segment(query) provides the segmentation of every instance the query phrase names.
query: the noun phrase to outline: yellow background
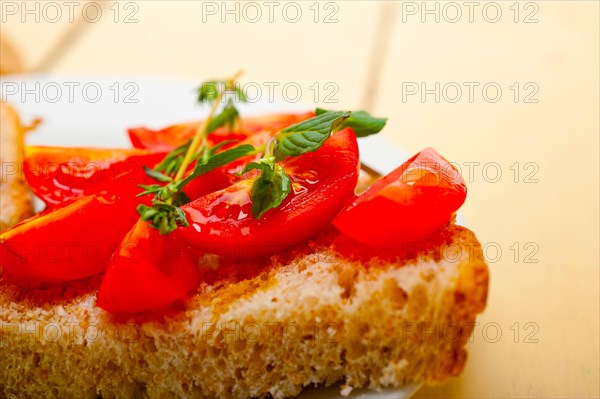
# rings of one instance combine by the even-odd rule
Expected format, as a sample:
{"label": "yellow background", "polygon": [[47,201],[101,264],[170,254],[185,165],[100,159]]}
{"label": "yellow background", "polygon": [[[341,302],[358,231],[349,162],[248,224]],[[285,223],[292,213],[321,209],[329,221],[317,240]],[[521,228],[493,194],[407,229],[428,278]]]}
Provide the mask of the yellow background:
{"label": "yellow background", "polygon": [[[490,252],[491,285],[487,311],[481,316],[469,348],[470,357],[463,375],[442,386],[422,388],[416,397],[599,397],[599,62],[599,2],[590,1],[497,2],[503,15],[493,24],[495,8],[479,1],[469,22],[468,8],[458,1],[463,16],[455,23],[455,9],[439,1],[439,22],[434,14],[424,14],[422,2],[372,2],[350,1],[320,2],[318,22],[314,22],[314,2],[299,2],[303,15],[299,23],[288,22],[275,10],[273,24],[264,15],[258,23],[249,23],[242,14],[237,24],[230,15],[224,24],[219,14],[202,17],[203,5],[198,1],[136,1],[133,6],[104,2],[102,19],[94,24],[81,19],[72,23],[65,16],[55,23],[29,16],[3,14],[1,38],[14,44],[25,70],[55,73],[118,74],[183,78],[192,80],[229,75],[240,67],[247,71],[243,80],[257,82],[297,82],[303,90],[302,103],[315,103],[310,86],[317,82],[321,89],[318,104],[332,108],[362,108],[391,119],[383,134],[411,154],[429,145],[460,166],[468,180],[469,195],[463,211],[468,224]],[[430,89],[440,82],[440,102],[433,95],[406,95],[406,88],[423,83]],[[486,101],[481,87],[490,82],[503,90],[498,102]],[[335,83],[337,104],[324,103],[326,82]],[[465,82],[478,83],[471,103]],[[452,103],[456,84],[464,90],[460,101]],[[525,96],[537,87],[534,102],[525,102]],[[3,47],[2,64],[10,63],[8,50]],[[325,16],[333,12],[336,23],[324,23]],[[124,23],[125,16],[133,11],[135,23]],[[428,2],[427,9],[435,9],[437,2]],[[515,103],[515,81],[520,90]],[[466,168],[472,162],[473,173]]]}

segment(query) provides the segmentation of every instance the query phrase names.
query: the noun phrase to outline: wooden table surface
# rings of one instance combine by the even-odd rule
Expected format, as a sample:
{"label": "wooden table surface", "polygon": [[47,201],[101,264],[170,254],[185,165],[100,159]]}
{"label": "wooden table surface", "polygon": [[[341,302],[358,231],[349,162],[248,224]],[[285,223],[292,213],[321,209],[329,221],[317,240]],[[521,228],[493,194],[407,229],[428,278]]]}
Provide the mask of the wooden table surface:
{"label": "wooden table surface", "polygon": [[[595,1],[480,2],[383,2],[351,1],[278,3],[248,2],[150,1],[102,2],[102,17],[97,17],[97,6],[76,2],[71,23],[69,9],[59,1],[60,17],[48,2],[27,1],[28,15],[20,3],[3,0],[1,34],[20,54],[25,71],[169,77],[198,80],[226,75],[244,67],[244,80],[259,85],[265,97],[271,84],[276,101],[293,101],[299,88],[299,102],[333,108],[362,108],[390,118],[384,135],[411,154],[430,145],[459,165],[470,189],[463,215],[484,245],[492,274],[488,305],[469,344],[469,360],[463,375],[442,386],[422,388],[416,397],[599,397],[599,106],[599,3]],[[3,48],[3,64],[10,57]]]}

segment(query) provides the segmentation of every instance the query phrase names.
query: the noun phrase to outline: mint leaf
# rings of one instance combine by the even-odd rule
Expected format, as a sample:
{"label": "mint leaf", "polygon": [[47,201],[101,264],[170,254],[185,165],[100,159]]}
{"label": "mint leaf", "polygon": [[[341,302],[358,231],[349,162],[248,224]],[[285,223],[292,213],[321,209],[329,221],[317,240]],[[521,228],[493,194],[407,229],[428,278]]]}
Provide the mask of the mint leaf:
{"label": "mint leaf", "polygon": [[[348,127],[352,128],[357,137],[365,137],[380,132],[387,122],[387,118],[379,118],[371,116],[370,114],[364,111],[355,111],[337,127],[338,131]],[[316,112],[317,115],[321,115],[332,111],[328,111],[317,107]]]}
{"label": "mint leaf", "polygon": [[333,112],[325,112],[320,115],[283,129],[277,136],[278,144],[277,150],[284,155],[289,156],[294,156],[317,150],[330,136],[332,131],[336,129],[343,121],[352,114],[349,112],[335,111]]}
{"label": "mint leaf", "polygon": [[278,207],[289,194],[291,191],[291,180],[282,167],[274,162],[274,157],[268,157],[247,165],[242,174],[247,173],[248,171],[257,169],[261,171],[261,174],[255,181],[252,188],[252,214],[256,219],[260,219],[266,211]]}

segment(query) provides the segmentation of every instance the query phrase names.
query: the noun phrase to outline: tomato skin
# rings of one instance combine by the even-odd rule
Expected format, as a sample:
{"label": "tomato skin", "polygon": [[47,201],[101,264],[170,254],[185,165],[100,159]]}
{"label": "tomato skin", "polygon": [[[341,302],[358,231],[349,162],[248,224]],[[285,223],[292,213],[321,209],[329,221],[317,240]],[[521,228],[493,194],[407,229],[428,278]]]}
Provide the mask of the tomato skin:
{"label": "tomato skin", "polygon": [[372,185],[368,190],[358,197],[332,221],[338,230],[358,242],[378,247],[394,246],[399,243],[420,241],[450,221],[454,214],[464,202],[466,197],[466,184],[456,169],[433,149],[427,147],[395,170]]}
{"label": "tomato skin", "polygon": [[[108,265],[98,296],[97,305],[110,313],[140,313],[159,310],[168,306],[197,287],[202,277],[198,266],[198,262],[202,253],[180,239],[173,233],[166,236],[160,236],[157,230],[150,227],[147,222],[138,221],[119,245]],[[250,162],[257,160],[258,156],[248,156],[203,175],[189,183],[184,190],[190,198],[196,198],[230,186],[244,178],[237,175]],[[256,147],[266,143],[277,132],[263,131],[248,137],[239,144],[250,144]]]}
{"label": "tomato skin", "polygon": [[[275,131],[274,133],[288,126],[310,118],[314,116],[313,111],[301,114],[282,114],[242,118],[241,123],[242,129],[239,131],[231,131],[227,128],[220,128],[216,130],[208,135],[208,142],[211,147],[226,140],[242,141],[251,136],[264,130]],[[191,138],[195,134],[200,122],[191,122],[189,123],[174,125],[158,130],[149,129],[144,127],[137,127],[128,130],[129,137],[132,144],[135,148],[146,149],[150,149],[156,151],[169,151],[181,145]]]}
{"label": "tomato skin", "polygon": [[109,263],[98,296],[97,305],[102,308],[112,313],[139,313],[163,309],[184,296],[200,283],[200,273],[198,265],[199,253],[181,242],[177,242],[172,236],[160,236],[157,230],[153,228],[146,222],[139,220],[120,243]]}
{"label": "tomato skin", "polygon": [[112,253],[124,235],[138,217],[135,207],[136,199],[121,198],[103,195],[92,195],[75,200],[45,211],[5,231],[0,234],[1,252],[1,265],[4,271],[18,278],[36,282],[61,282],[79,279],[94,275],[104,270]]}
{"label": "tomato skin", "polygon": [[[259,159],[261,155],[252,155],[241,158],[237,160],[198,177],[185,186],[184,191],[190,199],[195,199],[202,196],[225,188],[244,179],[244,176],[240,175],[246,165]],[[267,130],[251,135],[236,145],[248,144],[257,147],[267,143],[277,132],[271,130]]]}
{"label": "tomato skin", "polygon": [[226,258],[244,259],[269,255],[275,253],[309,238],[326,227],[352,196],[358,179],[358,147],[354,133],[349,128],[335,134],[317,151],[288,159],[282,164],[292,179],[293,191],[278,208],[267,211],[260,220],[255,219],[251,212],[252,203],[250,196],[253,179],[243,180],[223,190],[211,193],[189,203],[181,207],[186,212],[190,226],[186,228],[179,228],[173,234],[203,252],[216,254]]}
{"label": "tomato skin", "polygon": [[145,150],[127,149],[75,148],[27,147],[24,165],[24,174],[34,194],[44,201],[46,205],[50,207],[95,193],[99,191],[110,187],[114,190],[120,190],[135,187],[141,183],[149,183],[143,171],[143,165],[151,167],[164,158],[165,153],[151,152]]}
{"label": "tomato skin", "polygon": [[[132,128],[128,130],[128,134],[133,147],[139,149],[146,149],[154,151],[168,152],[183,144],[194,136],[200,123],[196,122],[194,123],[182,124],[170,126],[159,130],[154,130],[143,127]],[[213,146],[224,141],[231,141],[238,142],[247,138],[248,134],[244,132],[231,132],[222,128],[208,135],[208,145]],[[224,146],[224,148],[231,147],[234,143]]]}
{"label": "tomato skin", "polygon": [[[130,129],[129,133],[134,145],[139,148],[127,149],[79,148],[43,147],[27,147],[24,165],[24,174],[33,192],[49,207],[53,206],[104,190],[125,190],[141,192],[137,185],[157,183],[144,174],[142,166],[153,167],[163,159],[167,152],[182,144],[195,133],[199,123],[189,123],[172,126],[158,131],[142,128]],[[245,119],[243,132],[232,132],[222,127],[208,136],[208,145],[213,146],[227,139],[237,142],[222,146],[222,150],[237,144],[250,144],[257,147],[265,143],[282,128],[312,116],[312,112],[305,114],[277,115]],[[248,157],[209,173],[190,183],[184,190],[191,199],[228,186],[241,179],[235,175],[245,164],[254,161],[257,157]]]}

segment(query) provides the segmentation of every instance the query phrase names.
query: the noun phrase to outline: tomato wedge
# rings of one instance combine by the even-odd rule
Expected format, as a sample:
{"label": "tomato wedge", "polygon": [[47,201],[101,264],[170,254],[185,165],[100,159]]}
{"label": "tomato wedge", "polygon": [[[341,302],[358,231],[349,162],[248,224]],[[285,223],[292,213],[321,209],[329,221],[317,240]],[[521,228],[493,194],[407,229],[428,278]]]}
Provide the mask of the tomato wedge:
{"label": "tomato wedge", "polygon": [[[250,155],[242,158],[204,174],[190,182],[183,190],[189,198],[194,199],[199,197],[225,188],[245,178],[239,175],[246,165],[259,159],[261,155]],[[257,148],[266,143],[278,132],[273,130],[265,130],[249,136],[237,145],[249,144]]]}
{"label": "tomato wedge", "polygon": [[292,180],[293,191],[278,208],[267,211],[260,220],[254,218],[251,211],[252,203],[250,196],[253,179],[244,180],[225,189],[208,194],[185,205],[181,208],[186,211],[190,227],[177,229],[173,234],[188,242],[204,253],[213,253],[227,258],[244,259],[272,254],[305,240],[325,228],[343,207],[352,196],[358,177],[358,147],[354,133],[349,128],[335,134],[317,151],[288,159],[282,164]]}
{"label": "tomato wedge", "polygon": [[183,297],[196,287],[204,276],[198,266],[202,254],[213,253],[234,259],[240,256],[244,259],[271,254],[308,238],[324,228],[352,196],[358,177],[358,147],[354,133],[347,129],[332,136],[318,151],[289,159],[284,165],[293,182],[293,191],[279,208],[266,212],[260,221],[253,218],[251,214],[252,203],[250,197],[251,179],[240,181],[222,190],[207,194],[184,206],[192,227],[179,229],[167,236],[161,236],[145,222],[139,221],[121,242],[109,264],[98,297],[97,305],[112,313],[138,313],[162,309]]}
{"label": "tomato wedge", "polygon": [[356,241],[377,247],[392,246],[402,242],[420,241],[450,221],[453,215],[466,200],[466,185],[459,173],[448,161],[431,148],[427,148],[411,158],[398,168],[375,183],[335,218],[333,222],[337,229]]}
{"label": "tomato wedge", "polygon": [[39,282],[59,282],[80,279],[102,272],[105,268],[111,255],[124,235],[135,222],[138,217],[136,210],[136,203],[140,199],[100,195],[90,195],[45,211],[5,231],[0,234],[1,254],[1,265],[4,271],[19,278]]}
{"label": "tomato wedge", "polygon": [[[132,145],[136,148],[147,149],[151,149],[155,151],[169,151],[183,144],[195,134],[200,122],[190,122],[190,123],[174,125],[162,129],[156,130],[140,127],[129,129],[128,132]],[[244,118],[241,119],[242,131],[232,131],[227,128],[220,128],[208,135],[208,142],[211,147],[225,140],[242,141],[248,137],[263,130],[278,131],[288,126],[310,118],[314,116],[313,112],[299,114],[283,114]]]}
{"label": "tomato wedge", "polygon": [[106,310],[113,313],[137,313],[161,309],[169,305],[178,299],[184,296],[199,284],[200,277],[198,263],[200,254],[192,248],[175,240],[173,236],[162,236],[146,222],[139,220],[121,242],[109,264],[98,295],[97,305]]}
{"label": "tomato wedge", "polygon": [[52,206],[80,198],[87,194],[92,194],[111,185],[115,187],[125,185],[134,186],[147,180],[144,174],[142,166],[146,165],[152,167],[164,157],[165,153],[151,152],[146,150],[132,149],[71,148],[51,147],[27,147],[24,165],[24,172],[28,182],[34,194],[44,201],[48,206]]}
{"label": "tomato wedge", "polygon": [[[101,287],[97,305],[113,313],[139,313],[164,308],[183,296],[199,284],[198,258],[202,255],[198,250],[183,242],[172,235],[161,236],[145,222],[139,221],[122,241],[110,262]],[[196,198],[230,186],[243,178],[237,174],[249,163],[258,159],[259,155],[242,158],[232,163],[216,169],[192,181],[184,190],[189,198]],[[266,143],[277,131],[264,130],[246,138],[239,144],[250,144],[256,147]]]}
{"label": "tomato wedge", "polygon": [[[194,136],[200,122],[190,123],[171,126],[158,130],[154,130],[143,127],[132,128],[128,130],[129,137],[132,144],[135,148],[142,149],[150,149],[156,151],[163,151],[168,152],[181,145]],[[208,135],[208,142],[211,147],[223,141],[230,140],[236,142],[245,139],[248,135],[243,132],[235,133],[222,128]]]}

